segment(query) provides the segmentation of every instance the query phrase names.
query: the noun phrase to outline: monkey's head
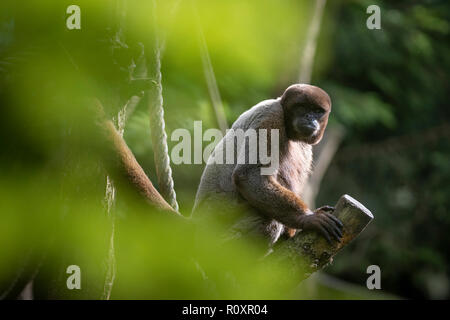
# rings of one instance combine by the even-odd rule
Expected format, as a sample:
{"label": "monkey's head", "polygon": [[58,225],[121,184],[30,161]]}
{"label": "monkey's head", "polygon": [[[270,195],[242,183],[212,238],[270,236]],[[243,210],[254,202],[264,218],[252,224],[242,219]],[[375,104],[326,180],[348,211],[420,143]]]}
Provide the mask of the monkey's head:
{"label": "monkey's head", "polygon": [[321,140],[328,121],[328,117],[331,110],[331,101],[329,95],[323,90],[315,86],[303,84],[295,84],[287,88],[283,94],[280,102],[284,112],[284,121],[288,138],[292,140],[301,141],[312,145],[316,144]]}

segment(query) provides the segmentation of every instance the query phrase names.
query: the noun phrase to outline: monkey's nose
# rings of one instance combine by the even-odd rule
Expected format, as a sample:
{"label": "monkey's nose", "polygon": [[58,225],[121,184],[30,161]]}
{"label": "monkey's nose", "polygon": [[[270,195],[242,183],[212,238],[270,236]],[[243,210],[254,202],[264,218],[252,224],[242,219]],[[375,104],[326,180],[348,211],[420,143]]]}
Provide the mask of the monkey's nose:
{"label": "monkey's nose", "polygon": [[303,126],[303,131],[309,135],[313,135],[314,134],[318,131],[319,127],[319,124],[317,120],[315,120],[313,121],[308,123]]}

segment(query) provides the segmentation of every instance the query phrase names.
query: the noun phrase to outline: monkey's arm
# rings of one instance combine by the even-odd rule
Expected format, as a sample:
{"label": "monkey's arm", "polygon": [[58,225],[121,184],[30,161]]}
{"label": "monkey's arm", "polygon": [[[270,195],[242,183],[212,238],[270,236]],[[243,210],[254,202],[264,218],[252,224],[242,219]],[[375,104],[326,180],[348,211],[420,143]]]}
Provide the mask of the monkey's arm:
{"label": "monkey's arm", "polygon": [[342,223],[330,213],[320,210],[313,213],[301,199],[288,189],[279,184],[273,176],[269,176],[261,175],[260,168],[258,165],[238,164],[235,169],[232,176],[233,182],[241,195],[253,206],[268,217],[276,220],[289,228],[300,229],[311,229],[319,231],[330,243],[332,237],[339,241],[342,236]]}
{"label": "monkey's arm", "polygon": [[232,176],[233,182],[240,194],[252,205],[269,217],[274,219],[291,228],[301,228],[301,215],[314,214],[308,208],[304,202],[291,191],[279,184],[273,176],[269,176],[261,175],[260,167],[256,165],[238,164],[235,169]]}

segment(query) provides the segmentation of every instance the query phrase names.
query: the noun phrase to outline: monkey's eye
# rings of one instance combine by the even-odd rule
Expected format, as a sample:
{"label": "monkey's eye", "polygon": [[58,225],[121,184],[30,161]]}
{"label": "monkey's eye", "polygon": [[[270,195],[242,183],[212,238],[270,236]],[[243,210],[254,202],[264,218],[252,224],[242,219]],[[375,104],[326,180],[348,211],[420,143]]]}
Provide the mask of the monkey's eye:
{"label": "monkey's eye", "polygon": [[318,115],[323,115],[325,112],[325,110],[321,108],[317,107],[318,108],[315,108],[311,111],[314,113]]}

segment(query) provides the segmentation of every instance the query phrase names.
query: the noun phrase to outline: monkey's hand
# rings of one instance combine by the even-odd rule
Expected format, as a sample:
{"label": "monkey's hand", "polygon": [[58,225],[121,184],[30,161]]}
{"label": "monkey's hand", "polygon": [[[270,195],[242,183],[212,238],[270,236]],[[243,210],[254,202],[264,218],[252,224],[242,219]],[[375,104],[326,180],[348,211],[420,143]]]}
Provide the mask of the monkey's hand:
{"label": "monkey's hand", "polygon": [[331,245],[333,239],[339,242],[343,236],[342,231],[343,225],[341,221],[330,213],[324,208],[320,208],[315,210],[313,214],[302,215],[300,219],[301,225],[301,229],[306,230],[313,230],[318,232],[324,236]]}

